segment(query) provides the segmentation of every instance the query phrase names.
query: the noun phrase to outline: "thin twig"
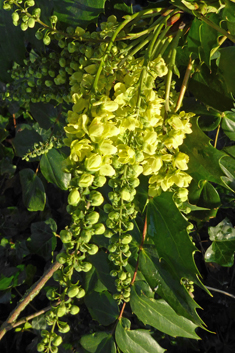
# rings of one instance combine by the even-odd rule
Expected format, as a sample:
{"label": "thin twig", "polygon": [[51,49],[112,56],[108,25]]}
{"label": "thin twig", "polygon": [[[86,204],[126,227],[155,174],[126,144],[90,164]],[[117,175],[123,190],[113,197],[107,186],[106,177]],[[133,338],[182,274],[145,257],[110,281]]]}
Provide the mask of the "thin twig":
{"label": "thin twig", "polygon": [[177,112],[179,109],[182,103],[187,87],[188,82],[192,68],[192,60],[190,56],[189,61],[185,74],[182,84],[180,92],[177,103],[175,108],[175,112]]}
{"label": "thin twig", "polygon": [[216,133],[214,145],[214,148],[216,148],[218,140],[219,133],[220,129],[220,125],[219,123]]}
{"label": "thin twig", "polygon": [[[14,289],[21,298],[23,298],[23,296],[15,286]],[[37,311],[37,310],[30,302],[29,305],[36,313]]]}
{"label": "thin twig", "polygon": [[218,292],[231,297],[234,299],[235,299],[235,295],[232,294],[224,291],[222,290],[217,289],[209,286],[205,286],[206,288],[212,291]]}
{"label": "thin twig", "polygon": [[60,301],[59,301],[52,306],[49,306],[39,311],[24,318],[23,318],[15,323],[16,324],[12,324],[6,327],[7,332],[8,331],[25,323],[28,322],[36,317],[37,317],[52,309],[54,307],[60,304]]}
{"label": "thin twig", "polygon": [[55,271],[59,269],[62,266],[57,260],[34,285],[27,291],[14,310],[12,311],[7,319],[2,325],[0,329],[0,340],[1,340],[7,331],[7,327],[14,324],[20,314],[26,307],[39,293],[46,283],[52,276]]}

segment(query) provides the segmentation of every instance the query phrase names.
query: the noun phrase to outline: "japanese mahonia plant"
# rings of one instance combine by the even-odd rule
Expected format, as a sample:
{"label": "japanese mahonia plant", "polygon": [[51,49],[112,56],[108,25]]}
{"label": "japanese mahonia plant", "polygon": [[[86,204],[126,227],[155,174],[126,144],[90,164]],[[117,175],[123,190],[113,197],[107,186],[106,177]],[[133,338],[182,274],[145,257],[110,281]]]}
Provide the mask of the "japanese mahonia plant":
{"label": "japanese mahonia plant", "polygon": [[[136,33],[135,22],[146,15],[156,16],[155,11],[147,10],[124,18],[120,24],[113,15],[100,25],[100,31],[90,33],[79,27],[75,29],[69,26],[65,32],[56,29],[57,17],[51,16],[51,27],[44,26],[40,19],[40,9],[34,9],[30,14],[27,9],[34,5],[34,1],[4,1],[4,9],[11,9],[15,4],[17,8],[12,15],[14,25],[19,25],[23,31],[34,26],[36,22],[42,25],[36,34],[38,39],[43,39],[45,45],[49,45],[52,39],[58,42],[58,54],[52,51],[41,56],[32,51],[23,68],[15,63],[11,72],[13,83],[8,85],[4,98],[8,100],[21,100],[23,106],[28,107],[30,102],[55,102],[59,104],[63,102],[70,104],[67,117],[67,124],[64,128],[66,135],[63,143],[70,148],[70,153],[64,164],[64,171],[72,174],[69,190],[67,212],[71,215],[72,223],[59,233],[63,246],[63,251],[57,255],[57,260],[62,266],[53,276],[63,289],[51,288],[47,291],[47,298],[58,303],[46,314],[47,324],[52,328],[41,332],[42,339],[38,346],[38,352],[57,352],[63,338],[58,334],[70,331],[68,323],[60,319],[68,313],[75,315],[81,310],[74,302],[87,294],[78,280],[74,281],[74,272],[89,272],[93,266],[86,257],[97,254],[99,247],[93,240],[94,236],[101,235],[109,239],[108,254],[112,269],[110,275],[115,277],[116,291],[113,295],[118,304],[129,302],[134,279],[127,269],[131,255],[132,231],[134,227],[134,221],[139,211],[135,200],[136,190],[140,182],[139,177],[143,175],[149,178],[148,198],[156,197],[167,191],[172,191],[175,204],[181,209],[188,198],[188,187],[192,178],[187,172],[189,157],[179,150],[187,134],[192,133],[190,119],[195,114],[175,111],[178,95],[171,80],[175,48],[183,30],[179,29],[176,36],[166,36],[171,27],[166,20],[176,15],[170,11],[151,23],[145,33]],[[25,156],[25,160],[42,154],[54,145],[51,139],[44,149],[37,145],[34,150]],[[102,193],[102,189],[107,183],[109,188],[108,196]],[[100,214],[103,210],[106,216],[102,216],[106,221],[100,221]],[[164,57],[166,50],[168,55]]]}

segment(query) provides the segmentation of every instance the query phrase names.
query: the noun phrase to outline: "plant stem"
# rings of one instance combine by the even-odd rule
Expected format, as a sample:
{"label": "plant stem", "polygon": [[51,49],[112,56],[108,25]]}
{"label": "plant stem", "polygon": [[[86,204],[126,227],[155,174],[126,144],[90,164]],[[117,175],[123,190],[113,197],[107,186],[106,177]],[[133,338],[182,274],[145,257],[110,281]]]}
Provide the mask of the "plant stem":
{"label": "plant stem", "polygon": [[[143,249],[143,245],[146,237],[147,227],[147,216],[146,216],[143,230],[141,243],[139,247],[138,255],[136,264],[134,273],[132,279],[131,284],[129,285],[134,285],[134,283],[136,279],[137,274],[139,265],[139,259],[140,253]],[[121,309],[119,316],[117,320],[119,321],[122,318],[126,304],[126,302],[124,302]]]}
{"label": "plant stem", "polygon": [[145,46],[152,38],[153,34],[152,33],[144,40],[143,41],[144,37],[142,40],[130,53],[126,56],[122,60],[119,65],[121,67],[127,59],[131,56],[133,56]]}
{"label": "plant stem", "polygon": [[[96,93],[98,89],[98,81],[100,76],[106,60],[108,56],[116,38],[119,32],[135,17],[132,16],[121,23],[114,33],[111,39],[104,55],[101,61],[94,81],[93,88],[93,89]],[[136,18],[138,14],[139,13],[136,14]]]}
{"label": "plant stem", "polygon": [[191,58],[190,56],[189,61],[185,74],[182,84],[180,92],[177,103],[175,108],[175,112],[177,112],[179,109],[182,103],[187,87],[188,82],[192,68],[193,63]]}
{"label": "plant stem", "polygon": [[214,54],[225,41],[226,39],[227,41],[227,36],[223,36],[218,42],[218,47],[212,49],[210,55],[211,58]]}
{"label": "plant stem", "polygon": [[56,302],[58,303],[53,304],[53,306],[49,306],[33,314],[21,319],[14,324],[12,324],[6,327],[7,332],[8,331],[25,323],[28,322],[36,317],[37,317],[47,312],[56,306],[60,304],[60,301]]}
{"label": "plant stem", "polygon": [[20,314],[33,299],[37,296],[48,280],[52,277],[53,273],[59,269],[62,265],[58,262],[56,261],[34,285],[27,291],[14,310],[12,311],[7,319],[2,325],[0,329],[0,340],[2,339],[5,334],[7,330],[6,328],[10,325],[12,326]]}
{"label": "plant stem", "polygon": [[182,29],[179,29],[174,39],[171,44],[171,47],[170,52],[168,57],[169,61],[168,66],[168,73],[166,79],[166,83],[165,102],[165,113],[166,117],[167,115],[170,110],[169,100],[171,87],[171,83],[172,79],[173,71],[175,63],[176,53],[177,52],[176,50],[178,43],[180,37],[183,31]]}
{"label": "plant stem", "polygon": [[218,140],[219,133],[220,129],[220,123],[219,125],[216,132],[215,140],[214,144],[214,148],[216,148]]}
{"label": "plant stem", "polygon": [[235,295],[232,294],[224,291],[222,290],[217,289],[209,286],[205,286],[208,290],[215,291],[231,297],[234,299],[235,299]]}
{"label": "plant stem", "polygon": [[161,47],[162,42],[166,36],[167,32],[170,30],[171,26],[166,26],[166,27],[162,32],[160,35],[157,43],[153,49],[151,53],[151,60],[155,59],[153,58],[156,57],[157,57],[156,52],[158,51],[159,47]]}

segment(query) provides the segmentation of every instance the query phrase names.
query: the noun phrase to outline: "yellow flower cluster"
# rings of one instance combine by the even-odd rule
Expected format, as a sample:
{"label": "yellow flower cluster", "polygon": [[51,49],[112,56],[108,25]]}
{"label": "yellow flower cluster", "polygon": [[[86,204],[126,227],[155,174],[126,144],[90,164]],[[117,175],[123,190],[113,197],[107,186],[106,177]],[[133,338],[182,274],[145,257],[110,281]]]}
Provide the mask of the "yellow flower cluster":
{"label": "yellow flower cluster", "polygon": [[[73,95],[74,103],[73,110],[68,113],[68,124],[65,129],[67,136],[66,143],[71,147],[70,161],[78,166],[84,174],[99,175],[107,177],[115,176],[115,167],[112,162],[117,160],[122,165],[133,165],[139,167],[139,173],[150,177],[149,196],[155,196],[175,186],[182,188],[187,188],[191,180],[190,176],[186,173],[188,160],[188,156],[178,150],[187,134],[192,133],[190,121],[192,115],[184,112],[169,114],[168,118],[164,120],[164,99],[160,98],[155,88],[155,80],[167,73],[167,67],[162,57],[148,63],[147,67],[143,67],[144,59],[132,59],[126,68],[117,70],[112,80],[113,85],[109,87],[109,95],[101,94],[92,95],[92,90],[89,94],[82,94],[83,83],[87,78],[87,73],[75,72],[72,76],[72,84],[76,76],[78,90]],[[140,76],[143,70],[146,71],[142,87],[140,87]],[[91,75],[91,85],[94,81],[96,72]],[[116,77],[123,79],[116,83]],[[183,195],[182,202],[187,198]],[[110,93],[113,89],[113,97]],[[91,180],[87,185],[91,186]],[[140,104],[136,104],[139,99]]]}
{"label": "yellow flower cluster", "polygon": [[[165,111],[164,86],[163,78],[168,72],[167,66],[161,55],[148,62],[144,56],[136,57],[132,56],[124,57],[129,53],[124,49],[125,45],[118,43],[112,50],[104,43],[94,46],[79,60],[81,64],[70,77],[71,95],[73,102],[72,110],[68,114],[68,123],[65,128],[66,134],[65,144],[70,147],[70,154],[67,163],[74,176],[71,183],[71,190],[69,196],[69,205],[78,209],[74,217],[79,223],[80,234],[77,239],[83,239],[84,234],[88,243],[91,239],[92,234],[98,234],[96,228],[100,228],[99,215],[93,207],[100,206],[104,200],[100,192],[98,192],[98,203],[90,197],[97,187],[102,187],[107,181],[112,190],[108,195],[110,202],[104,205],[104,210],[107,214],[106,229],[102,228],[102,233],[105,237],[110,238],[109,253],[109,259],[116,266],[111,275],[117,277],[116,281],[117,293],[113,296],[119,301],[129,301],[131,277],[124,269],[131,254],[129,247],[132,237],[128,232],[132,230],[134,226],[131,220],[135,218],[137,213],[133,202],[139,182],[138,177],[142,174],[149,177],[149,197],[155,197],[168,190],[173,191],[176,204],[180,205],[187,200],[188,194],[187,188],[191,180],[191,176],[186,173],[189,157],[179,150],[187,134],[192,133],[190,121],[192,114],[183,112],[173,113]],[[102,26],[104,37],[117,29],[117,25],[112,15],[112,19]],[[90,245],[81,243],[80,250],[82,254]],[[83,206],[88,200],[89,206]],[[84,268],[81,262],[80,267]],[[100,61],[100,66],[96,63]]]}

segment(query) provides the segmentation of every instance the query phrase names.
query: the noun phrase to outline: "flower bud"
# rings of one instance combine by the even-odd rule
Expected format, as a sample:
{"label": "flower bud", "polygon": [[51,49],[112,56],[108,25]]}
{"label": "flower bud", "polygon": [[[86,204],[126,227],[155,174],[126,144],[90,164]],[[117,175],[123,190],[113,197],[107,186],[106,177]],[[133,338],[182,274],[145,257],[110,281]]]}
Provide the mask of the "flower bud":
{"label": "flower bud", "polygon": [[39,40],[41,40],[43,37],[43,33],[42,32],[38,30],[35,34],[35,37]]}
{"label": "flower bud", "polygon": [[131,235],[127,235],[123,237],[121,241],[123,245],[124,244],[125,245],[130,243],[132,240],[132,236]]}
{"label": "flower bud", "polygon": [[30,19],[29,17],[28,24],[29,29],[30,28],[34,28],[35,24],[35,19],[31,17]]}
{"label": "flower bud", "polygon": [[99,235],[104,234],[105,230],[105,226],[101,223],[98,223],[93,226],[94,232],[94,234]]}
{"label": "flower bud", "polygon": [[86,215],[86,222],[91,225],[94,224],[96,224],[98,222],[99,218],[99,213],[94,211],[91,212]]}
{"label": "flower bud", "polygon": [[46,45],[49,45],[51,41],[51,38],[47,35],[45,35],[43,39],[43,43]]}
{"label": "flower bud", "polygon": [[35,8],[34,10],[33,8],[32,15],[38,18],[40,17],[41,13],[41,9],[39,8]]}
{"label": "flower bud", "polygon": [[78,306],[74,305],[72,305],[70,309],[70,314],[72,315],[76,315],[80,312],[80,308]]}
{"label": "flower bud", "polygon": [[106,183],[106,177],[102,175],[98,175],[100,176],[96,176],[94,180],[93,185],[97,187],[101,187],[105,185],[104,184]]}
{"label": "flower bud", "polygon": [[79,184],[80,187],[88,187],[92,185],[94,178],[94,176],[90,174],[86,173],[83,173],[80,179],[78,184]]}
{"label": "flower bud", "polygon": [[71,189],[73,190],[69,193],[68,198],[68,204],[73,206],[77,206],[80,201],[81,197],[79,191],[76,189]]}
{"label": "flower bud", "polygon": [[15,12],[13,13],[12,14],[12,18],[13,22],[18,22],[20,18],[19,14],[17,13],[19,12]]}
{"label": "flower bud", "polygon": [[124,188],[122,189],[120,194],[122,199],[125,201],[130,201],[131,197],[131,195],[128,189],[126,188]]}
{"label": "flower bud", "polygon": [[67,309],[65,304],[61,304],[57,309],[57,315],[58,317],[62,317],[66,315]]}
{"label": "flower bud", "polygon": [[60,320],[59,324],[59,328],[58,331],[62,333],[66,333],[70,331],[70,327],[67,322],[61,322]]}
{"label": "flower bud", "polygon": [[63,340],[62,341],[62,337],[57,335],[52,341],[52,344],[57,347],[61,344]]}
{"label": "flower bud", "polygon": [[85,32],[85,30],[84,29],[80,27],[76,27],[75,31],[75,35],[80,36],[82,36]]}
{"label": "flower bud", "polygon": [[[91,270],[92,266],[92,264],[87,262],[83,263],[82,266],[81,271],[85,272],[89,272]],[[82,295],[83,297],[85,294],[84,288],[82,291],[84,291],[84,295]],[[75,296],[78,298],[81,298],[81,296]],[[78,295],[81,295],[80,292]]]}
{"label": "flower bud", "polygon": [[72,239],[72,233],[70,231],[66,230],[62,230],[60,233],[60,237],[62,242],[65,243],[69,243]]}
{"label": "flower bud", "polygon": [[90,157],[86,158],[85,163],[86,169],[89,171],[94,172],[99,170],[102,164],[102,158],[101,156],[97,154],[91,153]]}
{"label": "flower bud", "polygon": [[93,244],[89,244],[89,249],[87,250],[88,254],[93,255],[94,255],[98,252],[99,248],[97,245]]}
{"label": "flower bud", "polygon": [[83,242],[84,243],[89,243],[89,241],[90,241],[93,234],[93,232],[89,230],[82,230],[81,235],[80,233],[79,241]]}
{"label": "flower bud", "polygon": [[75,286],[71,286],[68,290],[67,295],[71,298],[72,298],[78,295],[79,291],[79,287]]}
{"label": "flower bud", "polygon": [[92,191],[89,196],[89,200],[92,206],[100,206],[104,201],[104,199],[101,193],[97,191]]}

